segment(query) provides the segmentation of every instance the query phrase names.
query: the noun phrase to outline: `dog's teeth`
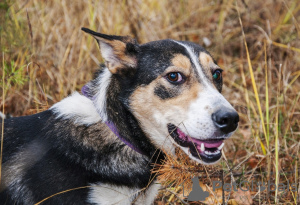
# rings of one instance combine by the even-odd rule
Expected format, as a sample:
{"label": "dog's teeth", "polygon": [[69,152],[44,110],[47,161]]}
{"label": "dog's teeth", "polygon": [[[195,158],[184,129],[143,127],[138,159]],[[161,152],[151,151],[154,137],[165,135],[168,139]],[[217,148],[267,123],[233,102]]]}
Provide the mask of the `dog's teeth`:
{"label": "dog's teeth", "polygon": [[224,146],[224,142],[216,149],[221,150],[222,150],[223,146]]}
{"label": "dog's teeth", "polygon": [[200,151],[203,152],[205,151],[205,148],[204,143],[201,143]]}
{"label": "dog's teeth", "polygon": [[214,152],[206,151],[204,151],[205,154],[210,155],[215,155],[220,153],[220,150],[215,150]]}

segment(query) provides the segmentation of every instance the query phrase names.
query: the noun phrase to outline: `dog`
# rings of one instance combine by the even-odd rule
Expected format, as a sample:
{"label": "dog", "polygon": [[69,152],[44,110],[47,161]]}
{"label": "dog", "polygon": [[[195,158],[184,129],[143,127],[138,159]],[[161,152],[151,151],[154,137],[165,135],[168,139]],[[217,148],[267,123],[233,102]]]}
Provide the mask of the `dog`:
{"label": "dog", "polygon": [[214,164],[221,158],[221,151],[225,141],[238,128],[239,116],[232,106],[221,94],[223,81],[222,70],[204,48],[195,43],[170,39],[155,41],[140,45],[132,37],[108,35],[95,32],[83,27],[83,31],[93,36],[98,43],[105,63],[92,80],[82,87],[82,94],[76,92],[54,105],[49,109],[35,115],[5,119],[4,130],[2,175],[0,199],[1,204],[102,204],[152,204],[158,192],[160,186],[151,172],[153,165],[161,163],[166,154],[175,154],[175,147],[183,150],[191,159],[203,164]]}

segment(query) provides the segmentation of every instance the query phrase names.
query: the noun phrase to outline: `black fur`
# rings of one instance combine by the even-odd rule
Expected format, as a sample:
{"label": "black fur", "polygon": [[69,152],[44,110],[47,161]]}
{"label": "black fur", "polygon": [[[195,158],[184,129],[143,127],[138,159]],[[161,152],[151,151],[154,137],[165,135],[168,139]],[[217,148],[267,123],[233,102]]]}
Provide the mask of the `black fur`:
{"label": "black fur", "polygon": [[[150,177],[151,162],[144,158],[137,157],[135,153],[128,152],[125,144],[116,138],[112,141],[106,142],[104,136],[106,133],[102,131],[104,125],[100,123],[89,126],[79,126],[68,120],[57,119],[50,109],[41,113],[29,116],[5,120],[5,149],[3,153],[3,166],[17,153],[28,146],[29,142],[38,141],[39,146],[44,148],[44,155],[38,161],[25,171],[25,174],[20,183],[30,189],[34,195],[35,203],[51,195],[65,190],[79,187],[88,186],[92,183],[100,182],[131,187],[143,188],[148,184]],[[75,191],[71,191],[52,198],[46,201],[42,204],[70,204],[69,201],[77,201],[77,204],[84,204],[87,197],[88,188],[84,188]],[[6,201],[6,204],[22,204],[23,196],[20,192],[13,198],[9,193],[6,186],[0,195],[0,201]],[[96,150],[83,144],[82,139],[90,139],[92,143],[99,148]],[[110,160],[117,160],[111,164]],[[114,163],[118,164],[117,168]],[[36,150],[31,151],[36,153]]]}
{"label": "black fur", "polygon": [[156,87],[154,91],[154,94],[158,96],[159,97],[164,100],[166,99],[173,98],[177,96],[181,93],[178,89],[170,90],[168,90],[165,86],[161,85],[160,85]]}

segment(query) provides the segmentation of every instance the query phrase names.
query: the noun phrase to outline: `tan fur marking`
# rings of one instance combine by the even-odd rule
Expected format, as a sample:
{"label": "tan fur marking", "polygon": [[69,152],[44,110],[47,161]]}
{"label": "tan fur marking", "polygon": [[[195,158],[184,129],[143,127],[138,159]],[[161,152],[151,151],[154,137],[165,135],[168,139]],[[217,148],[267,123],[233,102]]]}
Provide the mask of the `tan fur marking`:
{"label": "tan fur marking", "polygon": [[[167,137],[168,135],[166,126],[168,122],[177,125],[187,118],[187,115],[190,104],[196,100],[201,89],[201,85],[198,83],[196,83],[196,79],[191,79],[186,84],[182,92],[179,96],[172,98],[163,100],[154,94],[155,87],[159,84],[164,85],[167,89],[168,83],[164,78],[159,77],[153,81],[149,85],[140,87],[136,89],[130,98],[131,106],[134,116],[138,119],[142,126],[143,130],[151,132],[152,128],[154,127],[159,130],[159,132]],[[162,144],[157,144],[155,140],[152,139],[149,133],[149,137],[156,146],[161,148]]]}
{"label": "tan fur marking", "polygon": [[[215,64],[211,56],[203,52],[200,52],[199,57],[200,62],[202,66],[203,66],[205,71],[208,75],[210,80],[212,81],[213,79],[211,74],[210,74],[213,69],[219,68],[219,66]],[[217,88],[216,86],[213,82],[213,86],[216,90]]]}
{"label": "tan fur marking", "polygon": [[212,58],[212,57],[207,54],[203,52],[200,52],[199,57],[200,62],[201,64],[204,68],[206,72],[210,72],[212,70],[210,69],[217,66],[214,62]]}
{"label": "tan fur marking", "polygon": [[172,64],[177,67],[185,69],[189,69],[188,70],[191,68],[191,64],[189,58],[181,54],[177,54],[172,60]]}
{"label": "tan fur marking", "polygon": [[126,43],[125,43],[121,41],[114,40],[109,43],[112,47],[114,51],[114,54],[122,61],[127,64],[131,66],[135,66],[136,64],[136,59],[130,56],[126,55],[125,51],[126,49]]}
{"label": "tan fur marking", "polygon": [[113,62],[115,63],[110,62],[106,63],[106,65],[113,74],[115,74],[119,72],[119,69],[121,69],[125,67],[135,67],[137,63],[137,62],[136,58],[132,56],[126,55],[126,43],[132,42],[133,44],[133,39],[129,37],[128,36],[126,40],[125,38],[125,42],[118,40],[107,40],[102,38],[96,37],[98,40],[103,42],[111,46],[113,50],[113,52],[115,56],[119,61],[120,62]]}

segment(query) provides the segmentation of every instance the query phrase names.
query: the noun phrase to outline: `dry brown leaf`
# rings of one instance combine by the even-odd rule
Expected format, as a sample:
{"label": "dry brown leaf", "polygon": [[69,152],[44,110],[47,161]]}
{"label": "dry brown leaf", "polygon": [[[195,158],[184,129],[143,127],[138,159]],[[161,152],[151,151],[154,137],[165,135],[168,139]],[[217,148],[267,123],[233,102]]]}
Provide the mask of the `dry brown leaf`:
{"label": "dry brown leaf", "polygon": [[202,202],[209,205],[223,204],[222,203],[222,189],[217,189],[217,190],[213,192],[213,194],[210,192],[209,198],[208,196],[205,201]]}
{"label": "dry brown leaf", "polygon": [[252,168],[255,168],[257,166],[258,162],[258,161],[255,157],[251,157],[248,161],[248,165]]}
{"label": "dry brown leaf", "polygon": [[251,130],[249,129],[240,129],[239,132],[243,135],[244,139],[249,139],[251,136]]}
{"label": "dry brown leaf", "polygon": [[239,205],[235,199],[231,199],[228,201],[228,205]]}
{"label": "dry brown leaf", "polygon": [[240,158],[247,156],[247,151],[243,149],[242,150],[238,150],[236,153],[236,157],[237,156]]}
{"label": "dry brown leaf", "polygon": [[253,203],[249,189],[248,191],[244,191],[240,189],[238,189],[238,191],[233,193],[234,200],[240,205],[251,205]]}

